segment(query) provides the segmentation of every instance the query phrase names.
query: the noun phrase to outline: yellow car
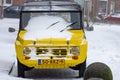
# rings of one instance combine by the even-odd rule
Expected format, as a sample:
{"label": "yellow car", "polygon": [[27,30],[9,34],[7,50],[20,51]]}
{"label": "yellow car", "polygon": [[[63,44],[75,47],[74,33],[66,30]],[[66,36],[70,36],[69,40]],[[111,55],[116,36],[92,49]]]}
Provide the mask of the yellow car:
{"label": "yellow car", "polygon": [[83,28],[83,16],[82,18],[83,12],[80,6],[77,4],[73,2],[53,1],[49,2],[47,1],[43,1],[41,2],[36,2],[26,3],[22,8],[20,18],[20,24],[18,36],[15,43],[16,52],[18,63],[18,76],[21,77],[25,77],[25,71],[29,70],[33,68],[38,69],[60,69],[71,68],[77,70],[79,70],[79,77],[83,77],[84,71],[86,67],[87,50],[87,46],[88,44],[86,40],[85,34]]}

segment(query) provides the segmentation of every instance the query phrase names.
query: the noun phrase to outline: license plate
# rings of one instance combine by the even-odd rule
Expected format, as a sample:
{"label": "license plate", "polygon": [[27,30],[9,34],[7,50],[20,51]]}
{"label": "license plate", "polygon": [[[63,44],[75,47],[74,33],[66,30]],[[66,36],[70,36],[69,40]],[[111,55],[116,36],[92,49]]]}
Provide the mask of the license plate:
{"label": "license plate", "polygon": [[41,60],[41,64],[65,64],[65,60]]}

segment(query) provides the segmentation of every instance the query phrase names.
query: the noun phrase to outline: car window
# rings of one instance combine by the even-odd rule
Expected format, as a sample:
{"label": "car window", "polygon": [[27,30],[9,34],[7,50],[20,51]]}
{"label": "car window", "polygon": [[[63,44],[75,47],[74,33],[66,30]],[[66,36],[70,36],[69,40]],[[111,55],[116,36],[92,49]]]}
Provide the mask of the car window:
{"label": "car window", "polygon": [[[29,27],[32,26],[30,25],[35,26],[34,23],[35,24],[39,24],[37,25],[36,25],[37,26],[40,27],[38,26],[42,24],[43,24],[45,28],[45,25],[48,26],[52,24],[53,23],[59,22],[57,23],[59,24],[54,25],[54,27],[60,24],[62,24],[61,18],[62,19],[66,22],[69,23],[75,23],[76,21],[76,24],[72,25],[71,24],[71,29],[81,29],[80,24],[80,12],[28,12],[30,13],[26,12],[23,12],[22,15],[21,26],[23,30],[25,27]],[[48,25],[43,23],[47,21],[46,20],[50,20],[46,22],[51,24]],[[49,19],[46,19],[47,16]],[[54,18],[56,19],[51,19]],[[34,28],[36,27],[32,27]],[[41,19],[42,18],[44,19]]]}
{"label": "car window", "polygon": [[19,6],[11,6],[7,8],[7,10],[18,11],[19,10]]}

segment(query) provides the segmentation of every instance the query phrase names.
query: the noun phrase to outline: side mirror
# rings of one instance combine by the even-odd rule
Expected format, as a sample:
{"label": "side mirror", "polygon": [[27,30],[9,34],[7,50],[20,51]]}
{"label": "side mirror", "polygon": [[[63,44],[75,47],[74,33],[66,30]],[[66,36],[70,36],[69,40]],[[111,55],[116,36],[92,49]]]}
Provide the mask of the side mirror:
{"label": "side mirror", "polygon": [[94,29],[93,25],[92,27],[91,25],[88,29],[88,31],[93,31]]}
{"label": "side mirror", "polygon": [[87,25],[85,28],[87,31],[94,31],[94,27],[92,26]]}
{"label": "side mirror", "polygon": [[8,30],[10,32],[15,32],[16,31],[15,28],[9,27]]}

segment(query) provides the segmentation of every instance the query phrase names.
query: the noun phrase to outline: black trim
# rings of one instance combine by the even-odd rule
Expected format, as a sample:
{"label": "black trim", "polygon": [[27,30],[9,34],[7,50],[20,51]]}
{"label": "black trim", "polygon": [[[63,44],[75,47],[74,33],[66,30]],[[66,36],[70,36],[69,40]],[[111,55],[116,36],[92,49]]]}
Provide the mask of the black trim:
{"label": "black trim", "polygon": [[78,10],[79,11],[67,10],[68,11],[64,10],[66,11],[62,10],[58,10],[46,11],[42,10],[44,11],[21,11],[21,13],[26,12],[26,13],[29,12],[27,13],[31,12],[35,13],[33,12],[78,12],[82,13],[81,9],[80,11]]}

